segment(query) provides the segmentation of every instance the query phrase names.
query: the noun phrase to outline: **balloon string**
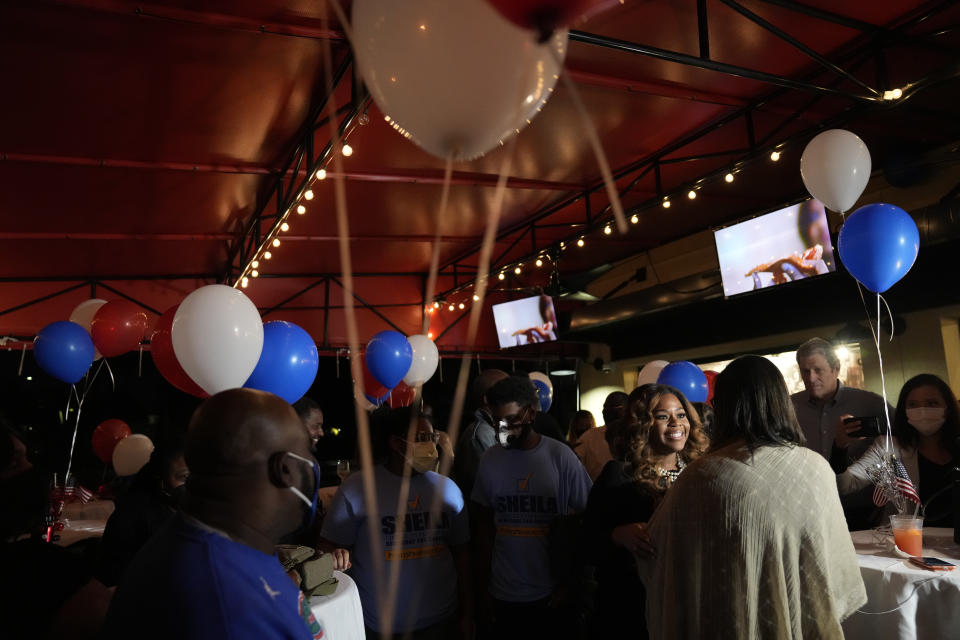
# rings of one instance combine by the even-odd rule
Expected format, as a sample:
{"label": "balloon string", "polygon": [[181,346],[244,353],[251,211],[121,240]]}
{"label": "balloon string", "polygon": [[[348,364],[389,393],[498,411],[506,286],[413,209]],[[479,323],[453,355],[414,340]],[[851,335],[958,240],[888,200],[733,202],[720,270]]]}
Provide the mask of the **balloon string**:
{"label": "balloon string", "polygon": [[[886,308],[890,322],[890,336],[889,341],[892,342],[894,336],[895,326],[894,321],[894,317],[891,310],[889,305],[884,297],[880,294],[878,294],[879,300],[882,300]],[[879,315],[878,313],[878,330],[879,328]]]}
{"label": "balloon string", "polygon": [[622,205],[608,161],[594,124],[589,115],[574,81],[565,70],[558,52],[551,47],[550,51],[554,57],[561,73],[565,88],[570,92],[570,96],[583,124],[584,131],[591,146],[603,179],[605,188],[619,233],[623,234],[627,233],[627,224]]}
{"label": "balloon string", "polygon": [[[335,172],[334,188],[335,210],[338,233],[338,245],[344,294],[344,309],[349,350],[350,354],[360,354],[359,334],[353,296],[353,279],[349,224],[344,181],[341,170],[342,160],[340,153],[332,153],[331,159]],[[379,523],[380,518],[376,487],[369,420],[366,411],[358,400],[354,404],[364,499],[366,504],[369,522]],[[323,60],[327,94],[331,97],[327,102],[327,114],[330,132],[330,149],[339,149],[336,99],[332,84],[332,48],[328,39],[323,39]],[[373,567],[375,595],[381,611],[385,610],[387,596],[383,581],[384,563],[383,542],[377,527],[371,526],[368,531]],[[360,357],[350,357],[350,363],[355,399],[363,398],[364,390],[362,364]],[[352,42],[349,20],[336,0],[332,0],[326,4],[333,7],[341,26],[348,38]],[[382,637],[390,637],[392,619],[386,617]],[[329,21],[327,10],[322,12],[324,27]]]}
{"label": "balloon string", "polygon": [[22,346],[22,351],[17,374],[18,377],[22,375],[23,370],[25,361],[26,349],[26,342]]}
{"label": "balloon string", "polygon": [[[435,225],[435,232],[428,278],[425,294],[424,305],[428,304],[429,297],[433,297],[437,282],[439,267],[439,261],[442,232],[442,223],[445,218],[446,211],[448,204],[450,188],[452,180],[453,154],[449,154],[446,160],[443,185]],[[422,333],[426,334],[428,330],[429,318],[424,314]]]}
{"label": "balloon string", "polygon": [[142,371],[143,351],[143,347],[141,344],[139,348],[138,367],[138,378],[142,376]]}
{"label": "balloon string", "polygon": [[[104,357],[101,361],[106,367],[110,377],[111,383],[111,390],[114,391],[116,390],[115,379],[110,364]],[[141,351],[141,359],[142,357],[142,349]],[[99,374],[99,368],[97,372]]]}
{"label": "balloon string", "polygon": [[[78,395],[77,397],[77,402],[78,402],[76,419],[71,442],[68,458],[68,464],[64,481],[64,486],[66,486],[70,477],[72,466],[72,461],[79,425],[80,417],[82,406],[82,400]],[[71,390],[74,396],[77,394],[75,385],[71,385]],[[69,410],[69,398],[68,400],[68,412]]]}
{"label": "balloon string", "polygon": [[[886,421],[885,453],[889,454],[892,453],[891,438],[892,440],[892,426],[890,420],[886,390],[884,369],[880,344],[879,335],[874,334],[878,357],[880,371],[882,392],[884,403],[884,414]],[[877,292],[877,325],[879,330],[880,316],[880,302],[881,296]]]}

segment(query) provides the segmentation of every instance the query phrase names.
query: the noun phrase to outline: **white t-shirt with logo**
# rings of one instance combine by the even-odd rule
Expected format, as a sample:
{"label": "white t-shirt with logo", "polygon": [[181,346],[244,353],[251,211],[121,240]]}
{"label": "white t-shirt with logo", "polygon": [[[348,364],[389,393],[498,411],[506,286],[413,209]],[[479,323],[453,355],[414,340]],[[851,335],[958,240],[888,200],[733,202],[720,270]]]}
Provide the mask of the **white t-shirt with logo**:
{"label": "white t-shirt with logo", "polygon": [[[377,601],[376,581],[368,527],[375,526],[381,541],[385,572],[389,575],[392,563],[401,562],[393,627],[393,634],[425,628],[453,616],[457,608],[457,575],[450,547],[465,544],[469,541],[469,526],[463,496],[453,480],[431,471],[411,477],[403,537],[399,539],[398,506],[401,478],[379,465],[374,468],[379,516],[374,526],[364,497],[362,474],[357,472],[347,478],[335,495],[323,523],[321,535],[333,543],[352,548],[350,574],[357,584],[366,625],[377,632],[383,628]],[[439,517],[431,517],[431,505],[438,493],[441,497]]]}
{"label": "white t-shirt with logo", "polygon": [[540,443],[531,450],[523,450],[494,446],[486,451],[480,462],[472,497],[478,504],[492,509],[496,528],[490,586],[490,593],[497,599],[513,602],[529,602],[549,597],[553,589],[549,558],[549,526],[556,516],[578,513],[585,510],[592,483],[582,464],[568,446],[550,438],[541,437]]}

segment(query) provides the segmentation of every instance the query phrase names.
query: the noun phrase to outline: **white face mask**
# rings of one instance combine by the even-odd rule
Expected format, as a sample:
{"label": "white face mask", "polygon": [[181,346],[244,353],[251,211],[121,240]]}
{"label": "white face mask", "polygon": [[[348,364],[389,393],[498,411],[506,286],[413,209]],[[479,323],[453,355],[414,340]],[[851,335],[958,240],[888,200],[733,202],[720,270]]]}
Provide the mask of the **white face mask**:
{"label": "white face mask", "polygon": [[942,427],[945,422],[945,409],[942,407],[919,407],[906,409],[907,422],[916,429],[921,435],[931,435],[935,433]]}

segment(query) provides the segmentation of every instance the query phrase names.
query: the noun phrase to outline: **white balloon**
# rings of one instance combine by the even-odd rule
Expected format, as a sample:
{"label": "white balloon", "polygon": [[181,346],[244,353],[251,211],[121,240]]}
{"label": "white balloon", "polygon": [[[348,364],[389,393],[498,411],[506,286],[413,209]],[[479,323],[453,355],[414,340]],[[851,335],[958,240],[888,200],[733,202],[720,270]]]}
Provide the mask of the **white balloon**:
{"label": "white balloon", "polygon": [[[92,321],[96,313],[107,301],[102,299],[94,298],[80,303],[71,313],[69,320],[83,327],[90,334]],[[102,358],[102,354],[95,348],[95,360]]]}
{"label": "white balloon", "polygon": [[656,360],[648,363],[640,370],[636,385],[638,387],[645,384],[656,384],[661,372],[669,363],[669,362],[662,360]]}
{"label": "white balloon", "polygon": [[430,379],[435,373],[439,363],[439,352],[435,343],[425,335],[417,334],[407,338],[413,351],[413,357],[409,370],[402,380],[410,387],[421,385]]}
{"label": "white balloon", "polygon": [[831,129],[823,132],[814,137],[806,146],[801,157],[800,168],[802,179],[809,193],[832,211],[846,212],[854,205],[863,192],[869,180],[872,166],[870,152],[864,142],[856,135],[849,131],[840,129]]}
{"label": "white balloon", "polygon": [[128,476],[136,474],[149,460],[154,449],[154,445],[148,436],[141,434],[132,434],[122,439],[116,444],[112,456],[112,463],[117,476]]}
{"label": "white balloon", "polygon": [[567,31],[557,31],[546,43],[538,44],[532,33],[508,22],[484,0],[354,0],[352,13],[354,50],[357,64],[368,90],[392,127],[428,152],[442,158],[469,159],[482,156],[527,125],[547,100],[558,78],[566,51]]}
{"label": "white balloon", "polygon": [[211,395],[227,389],[242,387],[256,366],[262,350],[264,333],[261,319],[256,307],[241,291],[225,285],[208,285],[195,290],[182,301],[174,317],[171,334],[175,356],[187,375],[205,391]]}
{"label": "white balloon", "polygon": [[529,374],[529,378],[532,380],[538,380],[546,384],[550,391],[551,395],[553,394],[553,384],[549,376],[543,373],[538,371],[534,371]]}

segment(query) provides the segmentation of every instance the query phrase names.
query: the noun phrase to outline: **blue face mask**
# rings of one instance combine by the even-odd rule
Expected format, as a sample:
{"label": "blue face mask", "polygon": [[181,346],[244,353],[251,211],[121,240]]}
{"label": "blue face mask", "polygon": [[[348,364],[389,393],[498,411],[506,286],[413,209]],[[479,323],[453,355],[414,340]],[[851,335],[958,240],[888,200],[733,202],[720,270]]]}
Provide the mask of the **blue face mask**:
{"label": "blue face mask", "polygon": [[299,488],[291,486],[287,488],[291,491],[307,505],[309,509],[304,526],[308,527],[314,522],[318,508],[318,493],[320,478],[320,467],[316,460],[311,460],[303,457],[291,452],[285,452],[286,455],[305,463],[312,467],[314,478],[314,484],[311,492],[312,499],[308,498]]}

